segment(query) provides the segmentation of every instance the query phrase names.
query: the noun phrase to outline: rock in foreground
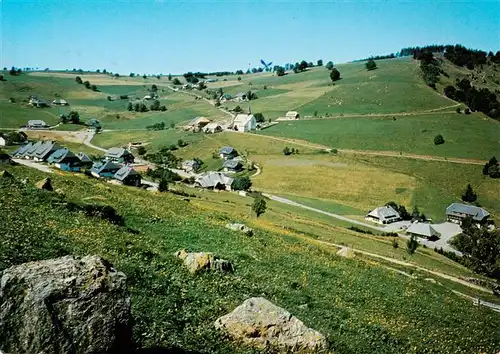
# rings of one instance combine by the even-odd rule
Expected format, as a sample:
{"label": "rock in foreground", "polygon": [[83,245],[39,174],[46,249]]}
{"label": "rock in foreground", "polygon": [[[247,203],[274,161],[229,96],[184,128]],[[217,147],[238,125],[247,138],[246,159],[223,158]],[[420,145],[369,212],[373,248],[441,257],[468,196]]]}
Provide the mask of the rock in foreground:
{"label": "rock in foreground", "polygon": [[216,328],[223,330],[236,341],[240,341],[254,348],[286,353],[292,352],[305,353],[316,353],[326,351],[327,345],[325,337],[320,333],[307,327],[298,319],[284,309],[277,306],[264,298],[259,297],[246,300],[232,312],[216,320],[215,324]]}
{"label": "rock in foreground", "polygon": [[179,251],[174,254],[183,261],[185,266],[189,271],[190,273],[195,274],[203,270],[212,270],[226,272],[231,272],[234,270],[232,265],[229,261],[215,257],[212,253],[208,252],[192,252],[190,253],[183,249]]}
{"label": "rock in foreground", "polygon": [[31,262],[9,268],[1,272],[0,293],[0,350],[10,353],[122,353],[131,348],[130,299],[126,286],[126,277],[123,273],[115,271],[108,263],[98,256],[87,256],[81,259],[70,256],[38,262]]}

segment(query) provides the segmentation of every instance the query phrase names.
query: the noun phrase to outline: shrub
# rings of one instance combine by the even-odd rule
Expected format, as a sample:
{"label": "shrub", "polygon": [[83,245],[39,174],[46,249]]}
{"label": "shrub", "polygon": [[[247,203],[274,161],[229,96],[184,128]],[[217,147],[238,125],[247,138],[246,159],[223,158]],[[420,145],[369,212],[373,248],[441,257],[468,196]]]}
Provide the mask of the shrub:
{"label": "shrub", "polygon": [[444,144],[445,142],[445,141],[442,135],[440,134],[439,134],[434,137],[434,144],[437,145]]}
{"label": "shrub", "polygon": [[77,76],[75,79],[76,83],[80,84],[84,83],[83,82],[80,76]]}
{"label": "shrub", "polygon": [[251,187],[252,183],[250,179],[251,178],[244,176],[246,177],[236,177],[233,182],[231,188],[234,190],[241,190],[245,191],[249,189]]}
{"label": "shrub", "polygon": [[469,108],[465,108],[464,113],[467,115],[469,115],[471,112]]}
{"label": "shrub", "polygon": [[366,69],[369,71],[373,70],[377,68],[377,64],[376,63],[373,59],[369,59],[365,64]]}
{"label": "shrub", "polygon": [[340,72],[335,68],[333,68],[330,73],[330,80],[331,78],[332,82],[334,82],[340,79]]}
{"label": "shrub", "polygon": [[395,249],[399,248],[398,238],[397,240],[397,238],[394,238],[391,243],[393,248]]}
{"label": "shrub", "polygon": [[456,112],[459,114],[461,114],[461,108],[459,107],[457,107]]}
{"label": "shrub", "polygon": [[419,245],[417,240],[415,236],[413,234],[407,242],[407,252],[411,255],[413,255],[416,251]]}
{"label": "shrub", "polygon": [[137,150],[137,152],[140,156],[144,155],[147,151],[145,147],[143,146],[139,146]]}
{"label": "shrub", "polygon": [[167,192],[169,189],[168,183],[165,179],[161,179],[159,183],[158,190],[160,192]]}

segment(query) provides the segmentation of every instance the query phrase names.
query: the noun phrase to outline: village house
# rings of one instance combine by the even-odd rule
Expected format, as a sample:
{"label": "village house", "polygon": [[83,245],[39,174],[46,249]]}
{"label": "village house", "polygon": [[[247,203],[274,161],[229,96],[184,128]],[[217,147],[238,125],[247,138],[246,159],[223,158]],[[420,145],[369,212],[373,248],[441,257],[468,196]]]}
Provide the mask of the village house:
{"label": "village house", "polygon": [[137,187],[141,185],[141,175],[135,170],[132,167],[125,165],[119,169],[114,175],[113,178],[118,181],[122,184],[124,185],[135,186]]}
{"label": "village house", "polygon": [[52,104],[62,106],[67,106],[69,105],[66,100],[62,99],[54,99],[52,102]]}
{"label": "village house", "polygon": [[36,151],[42,146],[43,142],[44,141],[38,141],[36,142],[31,144],[30,143],[28,147],[21,157],[27,159],[33,158]]}
{"label": "village house", "polygon": [[200,167],[200,165],[198,161],[194,160],[187,160],[182,162],[182,169],[187,172],[196,172]]}
{"label": "village house", "polygon": [[233,159],[233,158],[238,156],[238,152],[232,147],[226,146],[220,149],[219,152],[220,157],[224,159]]}
{"label": "village house", "polygon": [[485,223],[489,217],[490,214],[484,209],[480,207],[458,203],[454,203],[446,208],[447,221],[453,222],[458,224],[462,223],[463,219],[470,217],[473,222],[480,223]]}
{"label": "village house", "polygon": [[195,181],[195,185],[204,188],[212,189],[217,190],[231,190],[232,182],[233,184],[234,179],[223,174],[219,172],[208,172],[197,177]]}
{"label": "village house", "polygon": [[222,132],[223,128],[222,127],[219,123],[213,122],[208,124],[203,128],[203,132],[207,134]]}
{"label": "village house", "polygon": [[48,126],[45,121],[41,120],[29,120],[27,123],[26,127],[29,129],[44,129],[48,128]]}
{"label": "village house", "polygon": [[18,148],[18,149],[13,152],[13,157],[18,158],[23,158],[26,154],[29,149],[34,145],[32,144],[34,143],[30,142],[26,144]]}
{"label": "village house", "polygon": [[250,114],[238,114],[235,118],[233,122],[233,129],[237,131],[244,132],[255,130],[257,126],[257,124],[256,120],[254,116]]}
{"label": "village house", "polygon": [[238,172],[242,170],[244,168],[243,167],[240,161],[232,159],[227,159],[229,160],[224,161],[223,166],[224,171],[227,172]]}
{"label": "village house", "polygon": [[220,96],[219,101],[222,103],[224,103],[228,101],[232,100],[232,98],[233,98],[231,94],[225,93]]}
{"label": "village house", "polygon": [[111,161],[101,161],[93,164],[92,168],[90,170],[91,175],[98,178],[106,178],[104,177],[112,178],[121,167],[115,163]]}
{"label": "village house", "polygon": [[199,131],[209,124],[211,121],[208,119],[204,117],[197,117],[193,119],[183,128],[186,130],[195,132]]}
{"label": "village house", "polygon": [[46,161],[50,164],[54,164],[56,168],[58,168],[65,171],[76,172],[80,171],[81,166],[79,158],[67,148],[61,148],[54,152]]}
{"label": "village house", "polygon": [[133,163],[134,161],[134,156],[127,150],[122,148],[116,147],[114,147],[109,149],[106,153],[104,158],[107,160],[118,163]]}
{"label": "village house", "polygon": [[90,158],[89,156],[82,152],[77,153],[77,155],[79,159],[81,168],[91,168],[93,164],[93,162]]}
{"label": "village house", "polygon": [[61,148],[53,141],[44,141],[36,150],[30,157],[35,161],[40,162],[47,161],[48,158],[56,151]]}
{"label": "village house", "polygon": [[389,206],[382,206],[384,207],[379,207],[373,210],[366,215],[365,219],[381,224],[389,224],[398,221],[402,220],[399,214],[396,210]]}
{"label": "village house", "polygon": [[233,101],[238,102],[242,102],[247,101],[247,94],[244,92],[239,92],[234,96]]}
{"label": "village house", "polygon": [[414,236],[426,238],[430,240],[434,240],[439,239],[440,235],[430,224],[421,222],[414,222],[407,228],[406,233],[409,235],[414,235]]}
{"label": "village house", "polygon": [[6,146],[7,144],[7,136],[2,133],[0,133],[0,146]]}

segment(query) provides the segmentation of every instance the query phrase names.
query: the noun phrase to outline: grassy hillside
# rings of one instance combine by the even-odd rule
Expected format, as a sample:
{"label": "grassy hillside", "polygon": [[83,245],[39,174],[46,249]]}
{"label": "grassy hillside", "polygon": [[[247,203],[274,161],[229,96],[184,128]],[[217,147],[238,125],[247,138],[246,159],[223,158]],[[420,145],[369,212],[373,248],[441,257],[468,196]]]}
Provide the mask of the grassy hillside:
{"label": "grassy hillside", "polygon": [[[199,352],[252,352],[243,348],[234,347],[210,325],[217,317],[230,311],[249,296],[263,296],[292,312],[310,326],[325,334],[331,344],[331,350],[340,353],[414,353],[423,352],[446,353],[495,352],[500,345],[497,329],[500,325],[500,319],[498,315],[472,305],[439,285],[401,275],[376,264],[360,260],[347,260],[335,256],[336,249],[315,242],[313,238],[289,229],[279,231],[265,221],[255,220],[256,232],[252,238],[225,230],[221,225],[230,220],[238,220],[240,211],[207,213],[199,204],[204,199],[195,197],[190,204],[169,194],[152,194],[138,189],[112,186],[80,176],[55,174],[53,183],[56,188],[62,188],[67,199],[79,203],[100,203],[112,206],[125,218],[125,226],[118,226],[66,210],[55,194],[26,187],[6,179],[0,180],[0,210],[3,219],[0,228],[3,240],[0,244],[0,269],[29,260],[42,259],[69,254],[100,254],[128,275],[135,320],[134,337],[142,347],[157,346]],[[197,251],[210,251],[233,262],[237,271],[232,274],[205,273],[192,277],[171,254],[181,248]],[[10,171],[20,178],[28,176],[32,182],[44,177],[40,173],[13,166]]]}
{"label": "grassy hillside", "polygon": [[[313,116],[315,112],[320,116],[330,116],[355,114],[417,112],[454,105],[452,101],[439,95],[424,84],[420,78],[418,64],[409,58],[385,60],[377,61],[379,69],[372,71],[367,71],[362,62],[343,64],[337,66],[342,78],[332,86],[328,70],[323,67],[313,68],[298,74],[289,73],[281,78],[267,73],[241,76],[242,80],[231,86],[227,86],[230,81],[208,85],[212,88],[222,87],[224,91],[233,94],[237,92],[255,91],[259,98],[251,102],[252,112],[262,112],[267,118],[276,118],[282,116],[289,110],[297,110],[303,116]],[[228,107],[233,107],[237,104],[227,104]],[[247,104],[240,104],[245,110]]]}
{"label": "grassy hillside", "polygon": [[[500,154],[500,122],[490,119],[479,113],[470,115],[453,113],[438,113],[400,117],[390,116],[381,117],[321,119],[289,122],[283,122],[260,132],[267,135],[295,138],[313,142],[336,148],[341,148],[367,150],[384,150],[417,154],[451,157],[473,158],[487,160],[492,156]],[[442,134],[445,140],[445,144],[436,146],[432,140],[438,134]]]}

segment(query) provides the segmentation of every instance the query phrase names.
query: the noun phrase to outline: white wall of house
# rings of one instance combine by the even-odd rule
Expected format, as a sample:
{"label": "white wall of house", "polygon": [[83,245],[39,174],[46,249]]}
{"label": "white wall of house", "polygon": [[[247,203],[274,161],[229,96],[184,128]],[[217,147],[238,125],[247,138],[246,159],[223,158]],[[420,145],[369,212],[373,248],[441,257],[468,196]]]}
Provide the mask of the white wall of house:
{"label": "white wall of house", "polygon": [[2,137],[0,137],[0,146],[6,146],[6,140]]}
{"label": "white wall of house", "polygon": [[236,124],[237,130],[243,132],[254,130],[256,129],[257,123],[255,119],[256,118],[252,116],[251,119],[250,119],[243,123],[240,123]]}

